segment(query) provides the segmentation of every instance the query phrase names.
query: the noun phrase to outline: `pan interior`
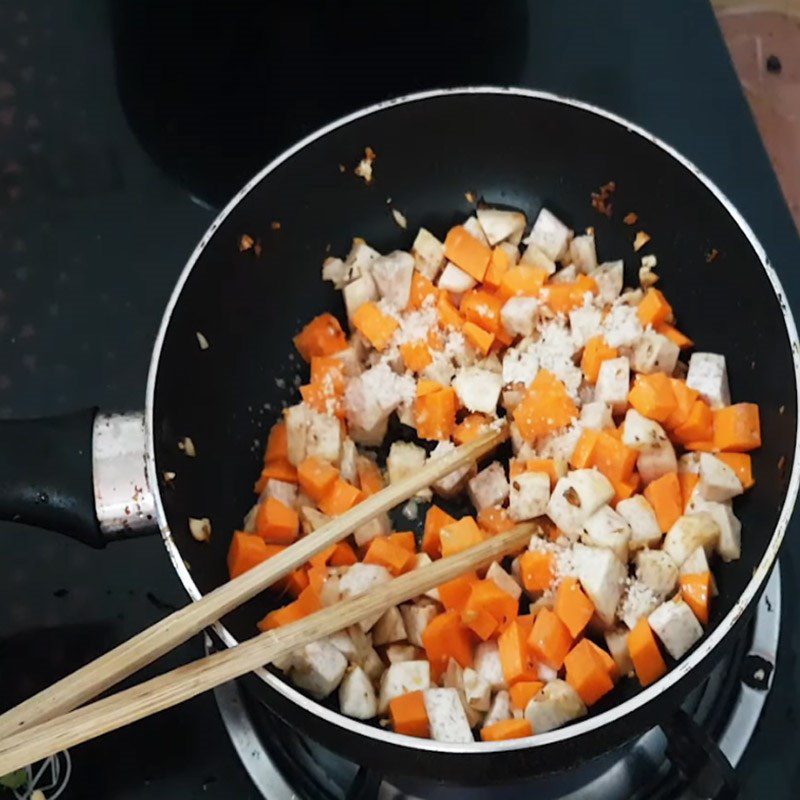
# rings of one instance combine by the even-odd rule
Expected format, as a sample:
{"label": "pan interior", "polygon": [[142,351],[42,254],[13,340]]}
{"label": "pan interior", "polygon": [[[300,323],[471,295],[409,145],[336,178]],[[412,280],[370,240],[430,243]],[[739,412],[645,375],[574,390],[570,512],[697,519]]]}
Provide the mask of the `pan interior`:
{"label": "pan interior", "polygon": [[[624,258],[627,285],[636,285],[641,254],[656,253],[661,287],[673,305],[680,327],[705,351],[725,353],[733,398],[760,404],[763,447],[752,454],[757,484],[735,507],[743,525],[743,558],[715,569],[720,594],[712,606],[711,630],[732,609],[765,553],[780,514],[793,464],[797,410],[793,359],[782,308],[755,250],[734,219],[700,180],[663,149],[621,125],[583,109],[548,99],[506,94],[450,94],[391,106],[328,131],[274,168],[245,194],[206,243],[186,280],[167,327],[159,360],[153,407],[154,442],[158,475],[174,470],[176,479],[160,493],[170,530],[198,590],[204,594],[227,580],[226,553],[230,537],[254,501],[252,485],[259,473],[266,434],[284,406],[295,402],[308,371],[292,347],[291,338],[314,314],[331,310],[344,322],[341,298],[320,277],[320,264],[327,254],[345,256],[353,236],[361,236],[381,252],[409,248],[420,225],[440,236],[475,210],[467,195],[524,210],[530,222],[544,204],[578,232],[594,227],[600,261]],[[223,622],[237,640],[252,636],[257,620],[276,603],[266,594],[229,615]],[[610,219],[591,208],[590,194],[609,181],[616,182]],[[351,171],[369,145],[375,152],[374,181],[368,186]],[[188,517],[210,517],[213,532],[210,543],[195,542],[188,532]],[[601,711],[638,691],[635,681],[625,681],[594,710]],[[650,234],[651,243],[637,255],[631,244],[638,229]],[[177,446],[184,435],[192,438],[198,455],[189,459]],[[260,252],[238,250],[242,234],[260,243]],[[390,212],[395,207],[408,219],[408,230],[401,230]],[[638,215],[634,227],[621,222],[629,211]],[[208,349],[198,347],[198,331],[209,341]]]}

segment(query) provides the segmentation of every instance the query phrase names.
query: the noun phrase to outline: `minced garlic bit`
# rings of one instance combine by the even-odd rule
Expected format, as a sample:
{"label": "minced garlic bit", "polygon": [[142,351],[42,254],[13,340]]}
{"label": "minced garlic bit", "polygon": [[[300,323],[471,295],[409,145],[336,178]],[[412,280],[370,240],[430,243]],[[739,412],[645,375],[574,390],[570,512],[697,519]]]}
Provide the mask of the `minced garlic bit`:
{"label": "minced garlic bit", "polygon": [[633,248],[636,253],[651,240],[651,237],[644,231],[639,230],[636,234],[633,244]]}
{"label": "minced garlic bit", "polygon": [[394,219],[398,226],[404,230],[408,229],[407,228],[407,220],[405,216],[396,208],[392,208],[391,212]]}
{"label": "minced garlic bit", "polygon": [[345,165],[340,163],[338,166],[339,172],[341,173],[345,173],[346,171],[346,167]]}
{"label": "minced garlic bit", "polygon": [[359,163],[354,170],[354,173],[359,177],[363,178],[366,184],[371,184],[373,177],[373,169],[372,165],[376,157],[375,153],[371,147],[365,147],[365,156]]}
{"label": "minced garlic bit", "polygon": [[627,225],[634,225],[638,220],[638,215],[634,212],[628,212],[623,218],[623,222]]}
{"label": "minced garlic bit", "polygon": [[211,524],[209,518],[195,518],[189,517],[189,528],[192,536],[196,541],[203,542],[209,542],[211,535]]}
{"label": "minced garlic bit", "polygon": [[652,254],[648,254],[641,257],[641,266],[651,269],[655,269],[657,266],[657,257]]}
{"label": "minced garlic bit", "polygon": [[655,285],[659,281],[659,276],[652,271],[652,267],[643,265],[639,270],[639,281],[642,288],[647,289]]}
{"label": "minced garlic bit", "polygon": [[174,481],[176,477],[176,473],[173,471],[165,471],[163,474],[163,479],[165,484],[170,485]]}
{"label": "minced garlic bit", "polygon": [[196,457],[196,449],[192,439],[187,436],[178,442],[178,449],[182,451],[189,457]]}
{"label": "minced garlic bit", "polygon": [[244,252],[249,250],[254,247],[255,241],[252,236],[243,233],[240,237],[238,247],[240,252]]}
{"label": "minced garlic bit", "polygon": [[401,511],[404,517],[410,521],[416,520],[418,517],[418,503],[412,499],[405,503]]}
{"label": "minced garlic bit", "polygon": [[207,339],[203,333],[197,331],[196,335],[199,346],[201,350],[207,350],[209,347],[209,343]]}
{"label": "minced garlic bit", "polygon": [[476,198],[475,194],[471,191],[466,191],[464,194],[465,199],[470,203],[474,203],[476,202]]}

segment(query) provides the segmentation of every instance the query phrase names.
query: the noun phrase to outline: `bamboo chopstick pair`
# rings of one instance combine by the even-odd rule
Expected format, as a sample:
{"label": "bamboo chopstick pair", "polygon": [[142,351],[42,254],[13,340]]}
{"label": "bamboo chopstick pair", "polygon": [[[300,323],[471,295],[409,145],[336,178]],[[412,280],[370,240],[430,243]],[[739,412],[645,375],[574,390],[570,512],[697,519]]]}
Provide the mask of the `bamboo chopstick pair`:
{"label": "bamboo chopstick pair", "polygon": [[185,701],[224,682],[243,675],[303,645],[337,631],[371,615],[416,596],[471,569],[490,563],[530,539],[534,524],[522,524],[469,549],[398,577],[366,595],[337,603],[294,623],[259,635],[235,647],[201,659],[81,708],[77,708],[170,650],[305,563],[312,556],[347,536],[352,530],[417,493],[453,471],[480,458],[507,438],[506,429],[492,430],[427,465],[417,473],[373,495],[272,558],[176,612],[0,716],[0,775],[11,771]]}

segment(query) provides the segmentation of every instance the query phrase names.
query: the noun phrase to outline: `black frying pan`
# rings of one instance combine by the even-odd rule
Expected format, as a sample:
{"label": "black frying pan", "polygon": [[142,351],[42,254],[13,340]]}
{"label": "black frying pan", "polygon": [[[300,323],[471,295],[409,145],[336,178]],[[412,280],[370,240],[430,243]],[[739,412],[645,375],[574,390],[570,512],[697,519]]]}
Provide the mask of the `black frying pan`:
{"label": "black frying pan", "polygon": [[[192,255],[169,303],[154,351],[146,402],[146,487],[129,503],[105,502],[120,486],[107,481],[107,464],[126,435],[94,423],[106,455],[95,455],[95,497],[101,501],[100,528],[91,501],[88,457],[92,418],[85,415],[54,423],[4,423],[0,431],[0,514],[57,528],[99,545],[126,522],[128,531],[146,527],[154,515],[176,570],[192,598],[226,581],[225,557],[230,535],[253,502],[252,483],[258,473],[265,434],[285,404],[295,401],[294,375],[305,377],[290,340],[304,322],[325,309],[342,315],[340,299],[318,274],[325,253],[345,254],[353,236],[361,236],[379,250],[408,249],[420,224],[441,234],[474,208],[464,197],[468,190],[490,203],[523,208],[530,221],[544,204],[577,230],[594,226],[601,260],[625,257],[627,283],[635,284],[639,258],[630,245],[636,228],[650,233],[664,287],[684,329],[704,350],[726,353],[733,397],[760,404],[763,447],[752,455],[757,482],[735,509],[743,524],[743,557],[716,570],[719,588],[707,637],[662,679],[643,692],[634,681],[625,681],[581,722],[531,739],[492,744],[452,745],[407,738],[340,716],[332,705],[316,703],[265,669],[245,681],[252,692],[292,725],[355,760],[385,770],[473,784],[567,768],[665,720],[711,669],[749,616],[775,558],[796,498],[797,334],[780,285],[752,231],[718,189],[691,164],[649,134],[606,112],[547,94],[517,90],[481,89],[432,92],[366,109],[326,127],[283,154],[246,185],[218,217]],[[237,610],[213,629],[224,646],[249,637],[274,600],[268,594]],[[609,180],[617,182],[610,219],[590,208],[590,193]],[[351,172],[367,145],[377,153],[374,183],[368,187]],[[210,517],[214,531],[209,544],[195,542],[186,526],[189,517]],[[237,251],[242,233],[261,240],[262,256]],[[388,197],[408,218],[409,229],[402,232],[389,213]],[[198,456],[190,460],[176,446],[185,435],[192,437]],[[68,426],[73,450],[66,456],[58,436]],[[638,228],[625,226],[620,218],[629,210],[638,213]],[[161,479],[168,470],[178,475],[168,488]],[[197,331],[211,343],[206,351],[198,348]]]}

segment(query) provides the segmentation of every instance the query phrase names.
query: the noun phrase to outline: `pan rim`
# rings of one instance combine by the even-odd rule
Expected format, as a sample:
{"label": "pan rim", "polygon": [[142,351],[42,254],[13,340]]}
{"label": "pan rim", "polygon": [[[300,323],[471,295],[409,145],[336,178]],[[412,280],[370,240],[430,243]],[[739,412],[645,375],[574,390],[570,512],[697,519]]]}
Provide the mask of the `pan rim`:
{"label": "pan rim", "polygon": [[[281,153],[251,178],[234,196],[213,221],[196,246],[179,276],[164,312],[154,345],[148,374],[145,409],[146,443],[146,463],[155,500],[157,521],[172,564],[191,599],[196,600],[202,596],[186,566],[171,533],[155,476],[155,441],[153,419],[155,391],[161,352],[173,313],[188,278],[209,240],[242,199],[269,174],[307,146],[331,132],[360,119],[396,106],[452,95],[491,95],[514,96],[563,104],[594,114],[623,127],[660,148],[691,173],[709,190],[733,219],[749,242],[768,278],[781,310],[792,353],[797,406],[800,411],[800,341],[787,296],[763,246],[746,220],[721,189],[697,166],[669,144],[640,126],[619,115],[587,102],[541,90],[487,85],[432,89],[386,100],[352,112],[316,130]],[[396,746],[423,751],[453,754],[478,755],[548,746],[596,731],[642,708],[689,674],[722,642],[753,601],[772,569],[792,515],[800,484],[800,438],[796,419],[792,470],[778,520],[765,553],[736,603],[715,629],[704,638],[697,649],[656,682],[622,703],[604,712],[559,729],[525,738],[489,743],[450,744],[400,735],[350,718],[318,703],[263,667],[255,671],[259,678],[290,701],[342,730]],[[211,627],[227,648],[240,642],[218,621]]]}

